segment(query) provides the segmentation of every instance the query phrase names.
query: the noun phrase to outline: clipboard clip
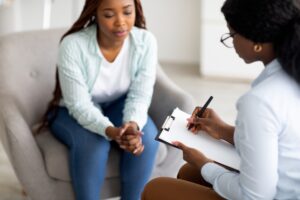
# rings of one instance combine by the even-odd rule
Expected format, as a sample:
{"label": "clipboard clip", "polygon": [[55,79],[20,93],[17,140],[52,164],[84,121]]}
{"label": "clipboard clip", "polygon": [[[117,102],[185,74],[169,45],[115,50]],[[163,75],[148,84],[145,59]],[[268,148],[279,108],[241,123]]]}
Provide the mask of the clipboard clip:
{"label": "clipboard clip", "polygon": [[174,123],[175,117],[173,116],[168,116],[162,126],[162,130],[169,131],[171,126],[172,126],[173,121]]}

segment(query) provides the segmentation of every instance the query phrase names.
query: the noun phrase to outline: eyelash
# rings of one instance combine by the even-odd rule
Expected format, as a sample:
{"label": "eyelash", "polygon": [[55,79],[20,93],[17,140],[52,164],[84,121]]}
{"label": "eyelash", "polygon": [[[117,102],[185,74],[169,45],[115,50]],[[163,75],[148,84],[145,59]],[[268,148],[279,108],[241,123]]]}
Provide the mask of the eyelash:
{"label": "eyelash", "polygon": [[114,16],[112,15],[104,15],[105,18],[112,18]]}
{"label": "eyelash", "polygon": [[[124,12],[123,14],[128,16],[132,14],[132,12]],[[104,15],[105,18],[111,18],[115,15]]]}
{"label": "eyelash", "polygon": [[126,12],[123,14],[127,15],[131,15],[132,14],[131,10],[130,12]]}

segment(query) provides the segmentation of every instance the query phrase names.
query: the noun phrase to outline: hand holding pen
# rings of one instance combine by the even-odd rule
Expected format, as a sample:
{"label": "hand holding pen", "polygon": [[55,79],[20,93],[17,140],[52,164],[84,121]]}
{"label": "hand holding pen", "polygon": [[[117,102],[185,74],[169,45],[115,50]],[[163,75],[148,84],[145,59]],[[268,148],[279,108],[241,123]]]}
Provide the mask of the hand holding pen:
{"label": "hand holding pen", "polygon": [[203,115],[209,104],[213,98],[211,95],[208,100],[206,102],[202,108],[200,107],[196,107],[193,112],[191,118],[188,119],[192,119],[192,120],[188,121],[188,126],[187,124],[188,130],[190,130],[195,133],[195,132],[197,129],[197,125],[193,122],[193,119],[201,118],[203,117]]}
{"label": "hand holding pen", "polygon": [[[191,118],[188,118],[188,127],[192,127],[188,130],[190,130],[194,133],[196,133],[201,130],[205,132],[211,136],[216,139],[221,139],[226,141],[232,144],[234,144],[233,137],[235,127],[224,122],[216,113],[213,109],[207,108],[207,102],[209,103],[211,100],[206,102],[206,106],[204,111],[203,112],[204,107],[196,107]],[[197,114],[196,116],[196,112],[201,114],[201,118]]]}

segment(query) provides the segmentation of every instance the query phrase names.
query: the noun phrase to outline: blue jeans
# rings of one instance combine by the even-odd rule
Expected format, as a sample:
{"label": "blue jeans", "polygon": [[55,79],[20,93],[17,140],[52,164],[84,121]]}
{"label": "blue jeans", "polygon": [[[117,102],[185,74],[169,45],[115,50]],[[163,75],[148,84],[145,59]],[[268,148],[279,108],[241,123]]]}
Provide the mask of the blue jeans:
{"label": "blue jeans", "polygon": [[[101,187],[104,181],[109,152],[112,145],[117,143],[105,139],[104,137],[94,133],[84,128],[68,114],[68,109],[59,106],[57,114],[53,121],[51,123],[50,128],[55,137],[65,144],[69,149],[69,164],[73,186],[77,200],[99,200],[99,196],[101,192]],[[121,189],[121,196],[122,200],[138,200],[145,185],[149,179],[153,168],[156,154],[158,147],[158,143],[154,139],[157,133],[157,128],[149,116],[147,122],[142,130],[144,133],[142,140],[145,148],[142,154],[138,156],[133,155],[120,149],[121,157],[120,163]],[[122,126],[122,121],[124,104],[126,97],[123,97],[111,103],[102,105],[104,115],[108,117],[115,126]]]}

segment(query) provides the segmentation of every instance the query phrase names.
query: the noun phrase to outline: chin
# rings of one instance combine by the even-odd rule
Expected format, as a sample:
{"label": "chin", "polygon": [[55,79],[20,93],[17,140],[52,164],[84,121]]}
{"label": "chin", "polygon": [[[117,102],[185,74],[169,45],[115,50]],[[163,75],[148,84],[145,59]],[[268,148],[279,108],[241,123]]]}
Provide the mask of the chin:
{"label": "chin", "polygon": [[252,60],[247,59],[243,58],[242,58],[245,63],[248,64],[255,62]]}
{"label": "chin", "polygon": [[254,61],[246,60],[244,58],[244,62],[247,64],[249,64],[253,62]]}

